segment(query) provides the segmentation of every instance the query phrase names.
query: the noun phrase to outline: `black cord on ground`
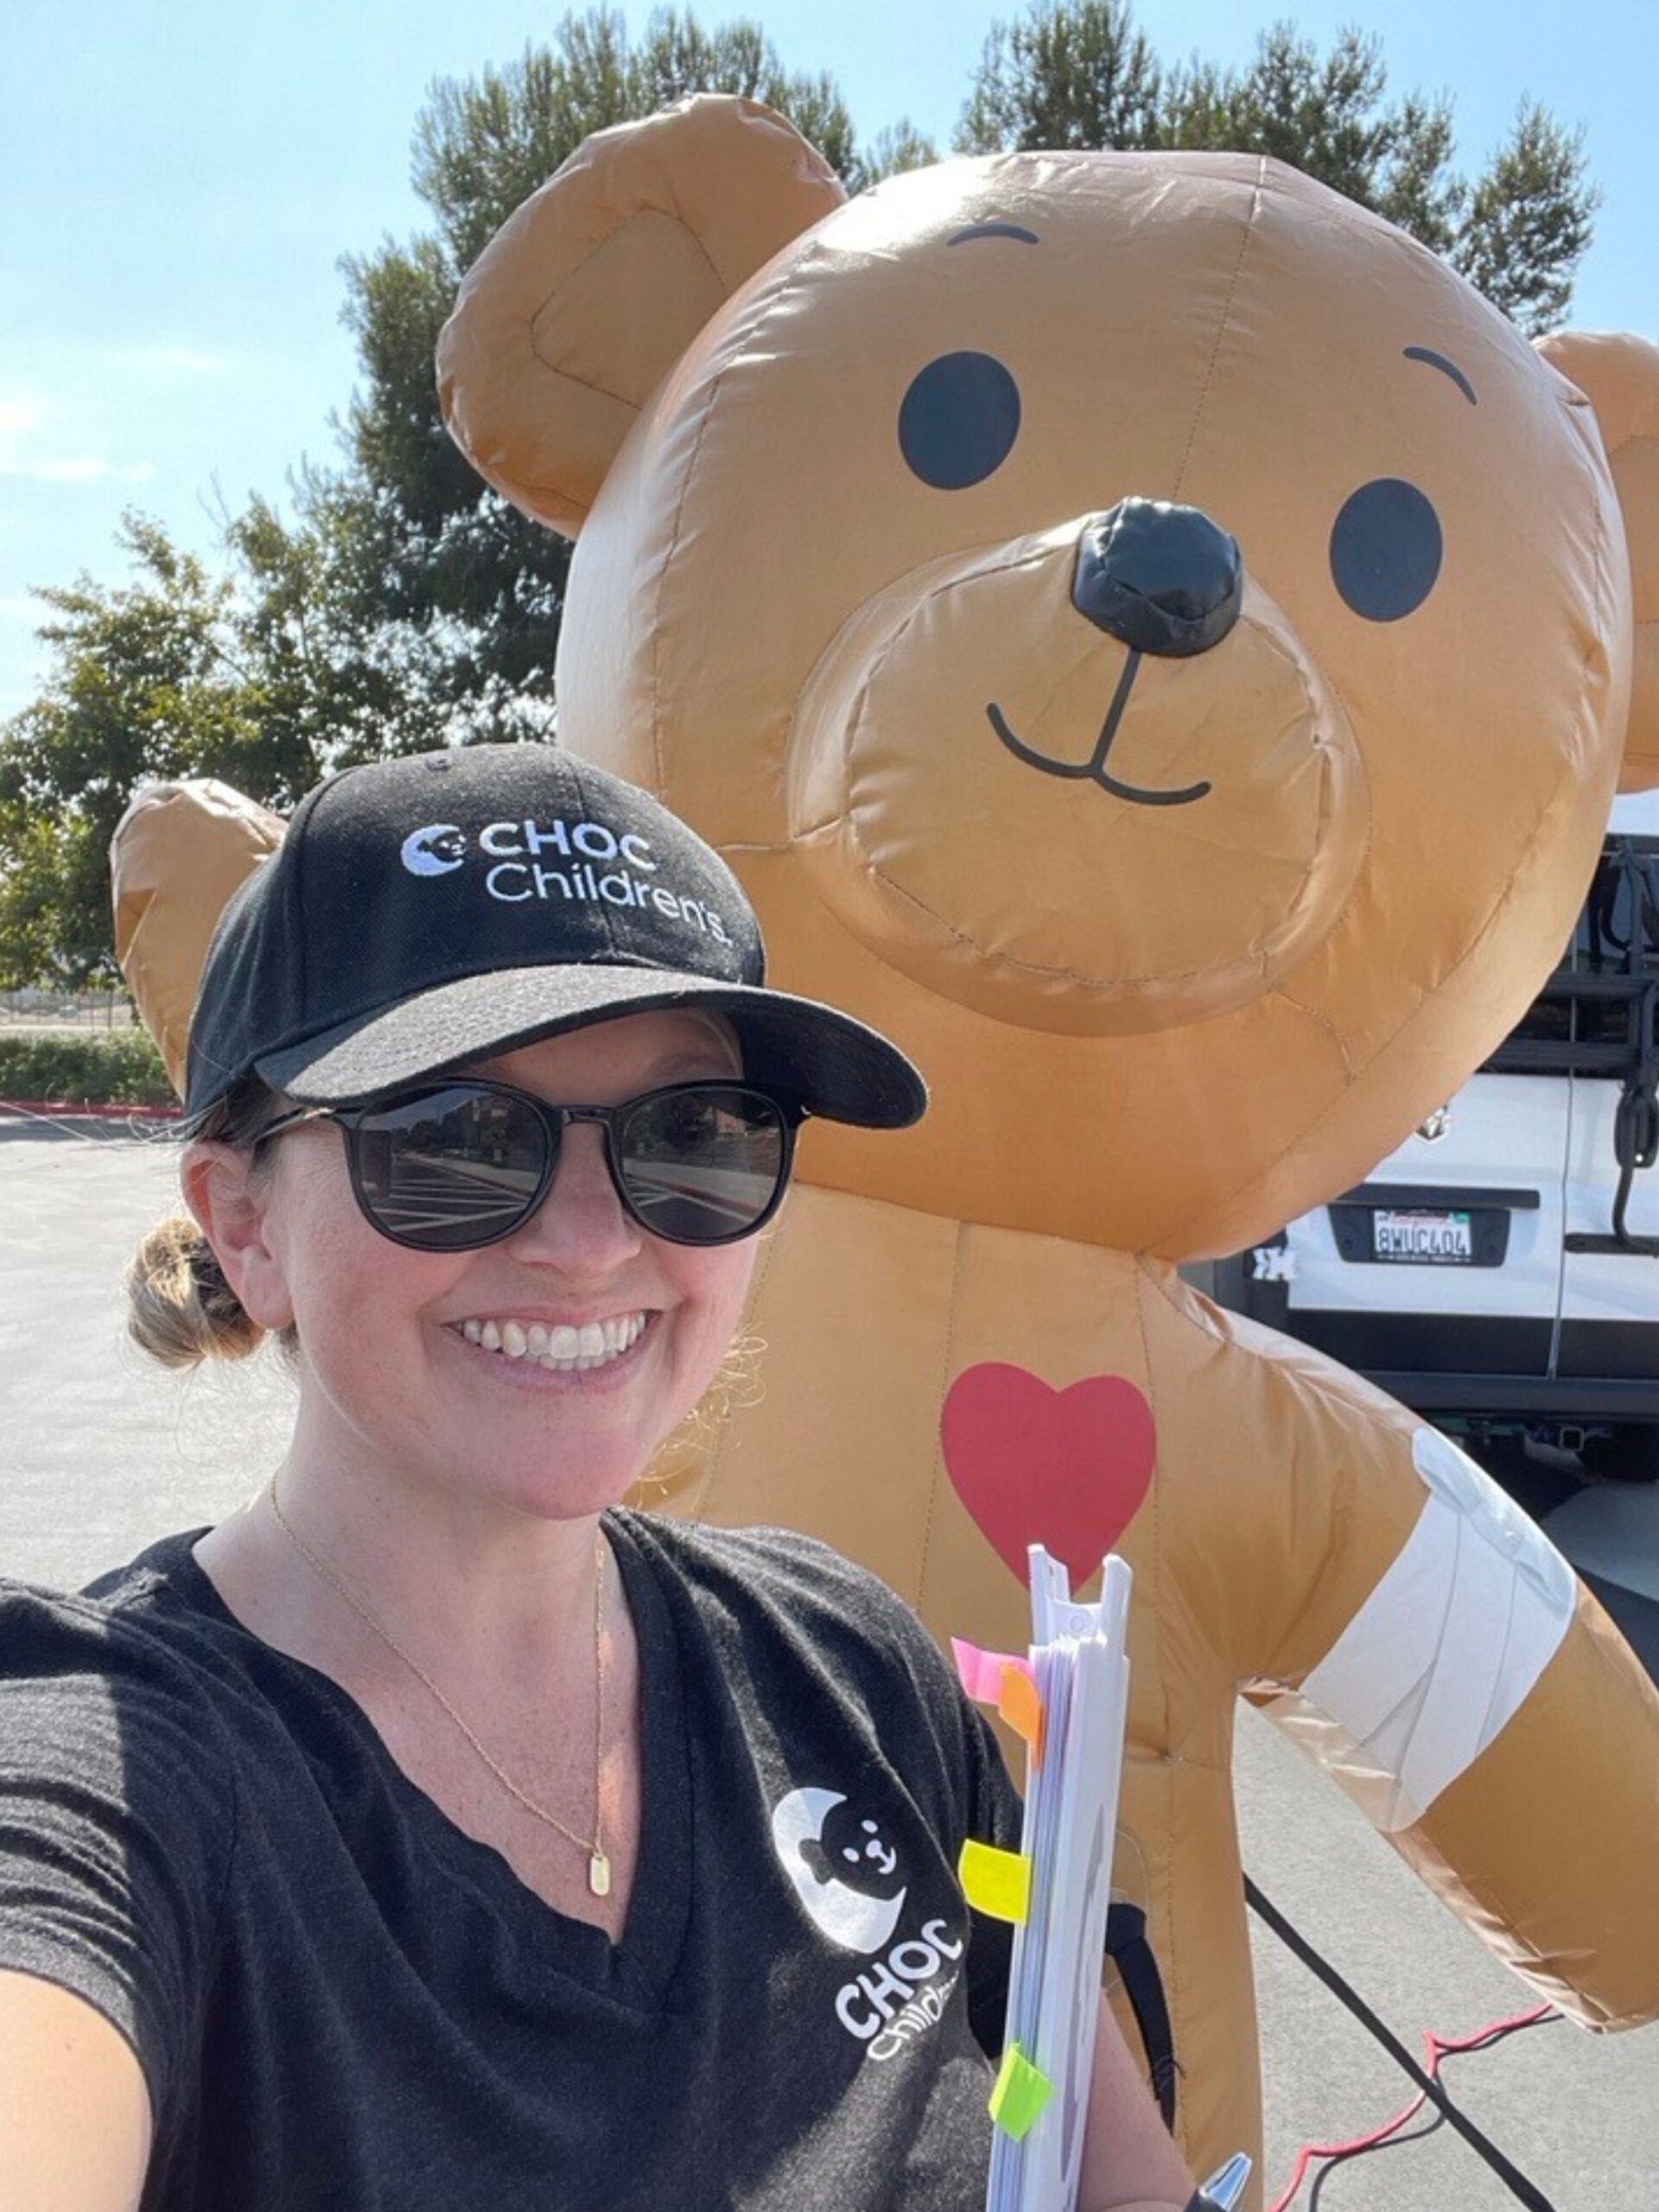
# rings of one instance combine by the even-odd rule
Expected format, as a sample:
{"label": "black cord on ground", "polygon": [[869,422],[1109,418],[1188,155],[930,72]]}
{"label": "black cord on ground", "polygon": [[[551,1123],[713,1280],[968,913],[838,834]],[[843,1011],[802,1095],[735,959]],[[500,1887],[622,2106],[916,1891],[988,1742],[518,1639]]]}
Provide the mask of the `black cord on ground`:
{"label": "black cord on ground", "polygon": [[1250,1906],[1284,1944],[1338,1998],[1445,2116],[1448,2122],[1479,2155],[1529,2212],[1557,2212],[1551,2202],[1461,2110],[1344,1979],[1302,1937],[1246,1874],[1245,1892]]}
{"label": "black cord on ground", "polygon": [[[1329,2154],[1314,2178],[1309,2195],[1306,2212],[1318,2212],[1326,2181],[1333,2168],[1399,2145],[1420,2141],[1438,2131],[1446,2121],[1446,2113],[1437,2109],[1426,2124],[1396,2133],[1379,2133],[1374,2139],[1357,2143]],[[1470,2039],[1442,2052],[1440,2063],[1484,2053],[1529,2028],[1548,2024],[1561,2017],[1558,2012],[1537,2018],[1511,2020],[1498,2024],[1488,2033]]]}

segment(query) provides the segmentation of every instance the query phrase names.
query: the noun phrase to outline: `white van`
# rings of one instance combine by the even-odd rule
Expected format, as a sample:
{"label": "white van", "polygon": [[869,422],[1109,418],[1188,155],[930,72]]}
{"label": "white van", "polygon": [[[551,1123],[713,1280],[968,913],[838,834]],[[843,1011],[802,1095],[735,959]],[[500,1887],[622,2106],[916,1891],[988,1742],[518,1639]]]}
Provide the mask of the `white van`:
{"label": "white van", "polygon": [[[1268,1243],[1217,1266],[1213,1293],[1220,1300],[1314,1345],[1459,1436],[1536,1513],[1575,1512],[1569,1501],[1588,1484],[1659,1479],[1659,791],[1618,799],[1592,887],[1566,957],[1519,1026],[1472,1080],[1354,1190],[1294,1222]],[[1651,1513],[1656,1535],[1653,1629],[1659,1632],[1659,1489],[1649,1504],[1619,1510]]]}

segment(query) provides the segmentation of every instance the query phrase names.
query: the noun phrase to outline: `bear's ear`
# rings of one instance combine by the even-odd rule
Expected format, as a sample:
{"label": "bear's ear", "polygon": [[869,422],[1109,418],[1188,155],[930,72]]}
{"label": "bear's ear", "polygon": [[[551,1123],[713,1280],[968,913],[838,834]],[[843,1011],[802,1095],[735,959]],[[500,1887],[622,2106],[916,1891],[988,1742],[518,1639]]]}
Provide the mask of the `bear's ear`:
{"label": "bear's ear", "polygon": [[779,250],[842,202],[843,190],[828,163],[777,113],[751,100],[706,94],[644,120],[594,135],[505,223],[468,273],[437,346],[439,391],[449,431],[478,472],[518,506],[570,537],[577,533],[622,441],[644,403],[724,301]]}
{"label": "bear's ear", "polygon": [[116,828],[110,849],[117,957],[141,1018],[160,1052],[176,1094],[184,1096],[189,1029],[207,953],[219,918],[237,887],[281,843],[286,826],[283,819],[219,781],[201,779],[152,785],[139,791]]}
{"label": "bear's ear", "polygon": [[1645,790],[1659,784],[1659,346],[1633,335],[1565,332],[1537,340],[1539,352],[1586,397],[1594,410],[1619,500],[1630,552],[1634,616],[1633,684],[1620,790]]}

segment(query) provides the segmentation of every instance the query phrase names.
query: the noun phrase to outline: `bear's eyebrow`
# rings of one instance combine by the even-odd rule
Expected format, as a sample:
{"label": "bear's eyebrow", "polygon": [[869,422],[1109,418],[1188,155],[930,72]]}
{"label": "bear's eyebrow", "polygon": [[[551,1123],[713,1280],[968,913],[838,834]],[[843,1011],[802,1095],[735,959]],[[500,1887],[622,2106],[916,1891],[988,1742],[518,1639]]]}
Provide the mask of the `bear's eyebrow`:
{"label": "bear's eyebrow", "polygon": [[1468,378],[1448,358],[1431,349],[1419,346],[1408,346],[1403,349],[1405,358],[1424,363],[1441,372],[1459,387],[1471,405],[1478,405],[1476,394]]}
{"label": "bear's eyebrow", "polygon": [[986,221],[968,226],[953,234],[946,242],[949,247],[981,238],[1001,238],[1033,245],[1039,243],[1037,234],[1024,227],[1005,221]]}

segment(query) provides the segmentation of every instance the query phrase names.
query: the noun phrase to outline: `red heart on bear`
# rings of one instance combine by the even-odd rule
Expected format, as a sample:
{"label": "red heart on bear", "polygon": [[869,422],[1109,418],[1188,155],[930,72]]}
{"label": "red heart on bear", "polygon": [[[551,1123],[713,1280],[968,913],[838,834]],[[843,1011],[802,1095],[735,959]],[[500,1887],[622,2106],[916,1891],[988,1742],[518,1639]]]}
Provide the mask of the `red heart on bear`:
{"label": "red heart on bear", "polygon": [[1075,1587],[1095,1571],[1132,1520],[1149,1489],[1156,1452],[1151,1405],[1138,1387],[1117,1376],[1091,1376],[1058,1391],[1022,1367],[988,1362],[963,1370],[948,1391],[940,1422],[944,1459],[953,1486],[977,1526],[1022,1584],[1028,1580],[1027,1546],[1038,1541],[1065,1565]]}

